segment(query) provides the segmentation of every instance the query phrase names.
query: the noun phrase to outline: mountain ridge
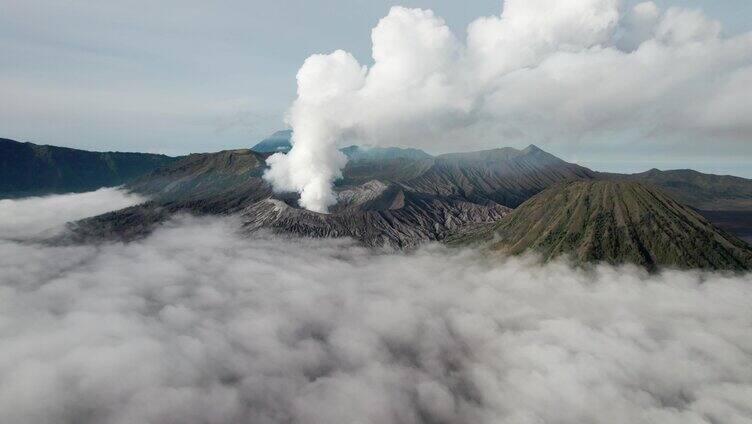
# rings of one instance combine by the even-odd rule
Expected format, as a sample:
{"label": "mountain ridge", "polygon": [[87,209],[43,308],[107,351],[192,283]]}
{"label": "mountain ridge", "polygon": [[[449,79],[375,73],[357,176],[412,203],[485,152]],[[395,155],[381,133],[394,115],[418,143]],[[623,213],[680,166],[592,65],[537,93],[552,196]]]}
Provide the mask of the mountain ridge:
{"label": "mountain ridge", "polygon": [[[432,156],[418,149],[350,146],[340,149],[350,158],[334,188],[338,201],[326,215],[300,209],[295,193],[275,193],[262,176],[267,168],[266,159],[275,152],[258,152],[251,149],[238,149],[209,153],[197,153],[174,159],[131,180],[124,186],[127,190],[147,196],[150,200],[143,204],[80,221],[71,225],[73,241],[128,240],[143,237],[175,214],[186,213],[198,215],[239,215],[245,232],[265,230],[281,234],[316,237],[351,237],[368,246],[389,246],[395,248],[411,248],[428,241],[453,240],[457,234],[466,234],[469,229],[487,228],[502,222],[536,196],[552,188],[580,182],[594,183],[611,180],[657,187],[685,203],[680,195],[698,186],[716,197],[743,198],[750,181],[741,178],[712,176],[691,171],[657,171],[628,175],[600,173],[561,159],[532,144],[522,149],[509,147]],[[738,234],[745,234],[744,218],[719,210],[714,218]],[[651,261],[629,252],[626,257],[647,267],[671,262],[661,258]],[[616,237],[615,242],[630,246],[630,240]],[[696,236],[707,241],[707,233],[695,232]],[[708,250],[721,249],[716,244]],[[683,182],[687,172],[691,178]],[[713,187],[729,187],[725,191]],[[601,215],[592,217],[597,223]],[[715,228],[707,229],[715,235]]]}
{"label": "mountain ridge", "polygon": [[722,210],[733,211],[752,210],[752,180],[730,175],[724,175],[708,174],[689,169],[659,170],[654,168],[644,172],[631,174],[596,173],[600,176],[610,179],[625,179],[638,181],[655,185],[670,193],[683,202],[701,210],[717,211]]}
{"label": "mountain ridge", "polygon": [[176,213],[211,214],[242,214],[245,229],[249,231],[267,229],[273,232],[322,237],[352,237],[369,246],[391,245],[400,248],[415,246],[426,241],[445,239],[466,226],[491,224],[507,215],[511,210],[551,186],[578,180],[592,181],[602,179],[604,175],[558,158],[533,145],[524,149],[502,148],[476,152],[456,153],[431,157],[405,149],[394,148],[362,149],[355,147],[346,148],[351,157],[335,187],[338,200],[329,214],[317,214],[299,209],[296,195],[289,193],[275,193],[263,177],[269,153],[261,153],[248,149],[237,149],[208,154],[190,155],[171,165],[155,170],[127,185],[129,190],[152,197],[149,203],[111,214],[105,219],[92,219],[87,229],[79,227],[80,233],[96,239],[98,225],[104,238],[123,233],[135,238],[146,234],[156,225]]}
{"label": "mountain ridge", "polygon": [[104,187],[118,186],[130,181],[146,173],[173,162],[179,159],[164,155],[126,152],[94,152],[72,148],[43,145],[0,138],[0,198],[14,198],[27,196],[89,191]]}
{"label": "mountain ridge", "polygon": [[752,248],[742,241],[716,228],[692,209],[678,202],[660,190],[636,181],[594,180],[557,184],[533,197],[496,223],[483,225],[453,236],[450,243],[458,245],[484,245],[489,250],[512,254],[536,252],[546,261],[566,255],[578,263],[605,262],[613,264],[634,263],[652,270],[660,268],[689,268],[747,270],[752,266]]}

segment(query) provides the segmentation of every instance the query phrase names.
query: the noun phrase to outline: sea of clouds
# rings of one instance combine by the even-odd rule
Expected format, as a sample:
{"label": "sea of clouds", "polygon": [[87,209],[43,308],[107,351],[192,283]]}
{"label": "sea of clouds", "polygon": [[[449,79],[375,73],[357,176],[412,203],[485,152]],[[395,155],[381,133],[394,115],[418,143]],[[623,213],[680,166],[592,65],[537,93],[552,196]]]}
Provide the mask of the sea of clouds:
{"label": "sea of clouds", "polygon": [[752,276],[672,271],[651,275],[635,268],[602,266],[589,271],[574,269],[564,263],[538,264],[534,258],[489,258],[477,252],[431,245],[406,254],[366,250],[349,241],[278,238],[270,235],[240,237],[236,220],[179,217],[141,241],[123,244],[53,246],[18,240],[23,230],[58,222],[57,217],[33,213],[42,204],[52,202],[81,206],[70,220],[101,212],[99,202],[70,202],[81,197],[111,202],[118,194],[126,204],[128,195],[113,189],[93,193],[1,202],[4,229],[0,247],[0,418],[2,424],[67,423],[452,423],[749,423],[752,419]]}
{"label": "sea of clouds", "polygon": [[19,199],[0,199],[0,239],[28,239],[52,236],[64,230],[66,222],[72,221],[135,205],[147,200],[142,196],[115,188],[102,188],[95,191],[83,193],[37,197],[30,197]]}

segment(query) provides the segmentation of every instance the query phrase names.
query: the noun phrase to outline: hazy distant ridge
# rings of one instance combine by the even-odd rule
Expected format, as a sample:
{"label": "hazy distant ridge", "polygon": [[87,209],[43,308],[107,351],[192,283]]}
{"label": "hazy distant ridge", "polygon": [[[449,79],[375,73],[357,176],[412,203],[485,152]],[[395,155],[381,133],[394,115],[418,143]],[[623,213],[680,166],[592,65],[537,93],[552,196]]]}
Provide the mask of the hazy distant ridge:
{"label": "hazy distant ridge", "polygon": [[175,161],[175,158],[157,154],[112,152],[93,152],[69,148],[18,142],[7,139],[0,139],[0,198],[11,198],[47,194],[91,191],[103,187],[118,186],[148,172]]}

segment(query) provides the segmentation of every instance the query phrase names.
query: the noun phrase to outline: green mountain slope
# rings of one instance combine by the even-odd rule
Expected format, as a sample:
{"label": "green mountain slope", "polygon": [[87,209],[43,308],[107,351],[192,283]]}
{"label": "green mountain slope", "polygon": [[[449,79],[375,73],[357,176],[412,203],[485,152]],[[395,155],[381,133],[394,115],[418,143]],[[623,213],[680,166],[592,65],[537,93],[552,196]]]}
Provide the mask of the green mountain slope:
{"label": "green mountain slope", "polygon": [[0,139],[0,198],[9,198],[60,193],[89,191],[104,187],[121,185],[155,169],[175,161],[176,158],[156,154],[109,152],[93,152],[75,149],[19,142],[7,139]]}
{"label": "green mountain slope", "polygon": [[601,261],[612,263],[635,263],[650,269],[663,267],[747,270],[752,264],[752,249],[740,240],[717,229],[694,210],[679,203],[661,191],[640,183],[628,181],[577,181],[555,186],[533,197],[495,224],[481,227],[452,238],[452,244],[470,244],[487,243],[489,249],[512,254],[533,251],[540,253],[545,260],[566,255],[581,263]]}

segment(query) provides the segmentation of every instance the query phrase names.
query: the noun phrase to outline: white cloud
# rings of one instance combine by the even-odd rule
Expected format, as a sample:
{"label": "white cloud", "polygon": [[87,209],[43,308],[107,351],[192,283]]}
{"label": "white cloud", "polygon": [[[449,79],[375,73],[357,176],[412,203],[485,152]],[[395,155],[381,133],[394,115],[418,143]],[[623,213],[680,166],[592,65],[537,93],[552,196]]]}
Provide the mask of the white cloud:
{"label": "white cloud", "polygon": [[599,267],[593,271],[574,270],[561,262],[540,266],[530,258],[490,258],[471,251],[451,251],[434,245],[406,254],[385,254],[360,248],[347,241],[238,236],[236,221],[183,218],[172,222],[138,243],[53,247],[0,241],[0,423],[19,423],[294,423],[549,422],[676,423],[745,422],[752,419],[752,310],[752,277],[672,271],[652,276],[634,268]]}
{"label": "white cloud", "polygon": [[0,239],[27,238],[35,238],[45,236],[50,236],[62,229],[62,224],[73,221],[138,204],[147,200],[142,196],[116,188],[103,188],[96,191],[76,194],[52,195],[40,197],[30,197],[19,199],[0,199]]}
{"label": "white cloud", "polygon": [[662,12],[652,1],[639,4],[630,10],[622,11],[618,0],[581,0],[562,2],[543,0],[506,0],[501,15],[480,18],[469,25],[465,44],[456,38],[441,19],[428,10],[394,7],[372,31],[374,65],[365,68],[346,52],[311,56],[298,72],[298,97],[290,111],[295,145],[289,155],[277,155],[267,176],[277,190],[300,191],[302,206],[323,213],[335,200],[330,188],[345,162],[336,145],[354,137],[363,143],[418,146],[434,150],[486,147],[501,134],[515,133],[528,143],[555,139],[559,142],[656,134],[668,139],[686,138],[703,141],[722,134],[724,143],[741,143],[752,137],[752,128],[742,118],[752,104],[738,89],[752,65],[752,34],[723,37],[721,23],[708,19],[701,11],[673,8]]}
{"label": "white cloud", "polygon": [[674,7],[667,10],[664,18],[657,26],[655,33],[658,40],[670,44],[702,43],[718,39],[720,37],[722,27],[720,23],[715,21],[710,21],[701,11],[683,9]]}

